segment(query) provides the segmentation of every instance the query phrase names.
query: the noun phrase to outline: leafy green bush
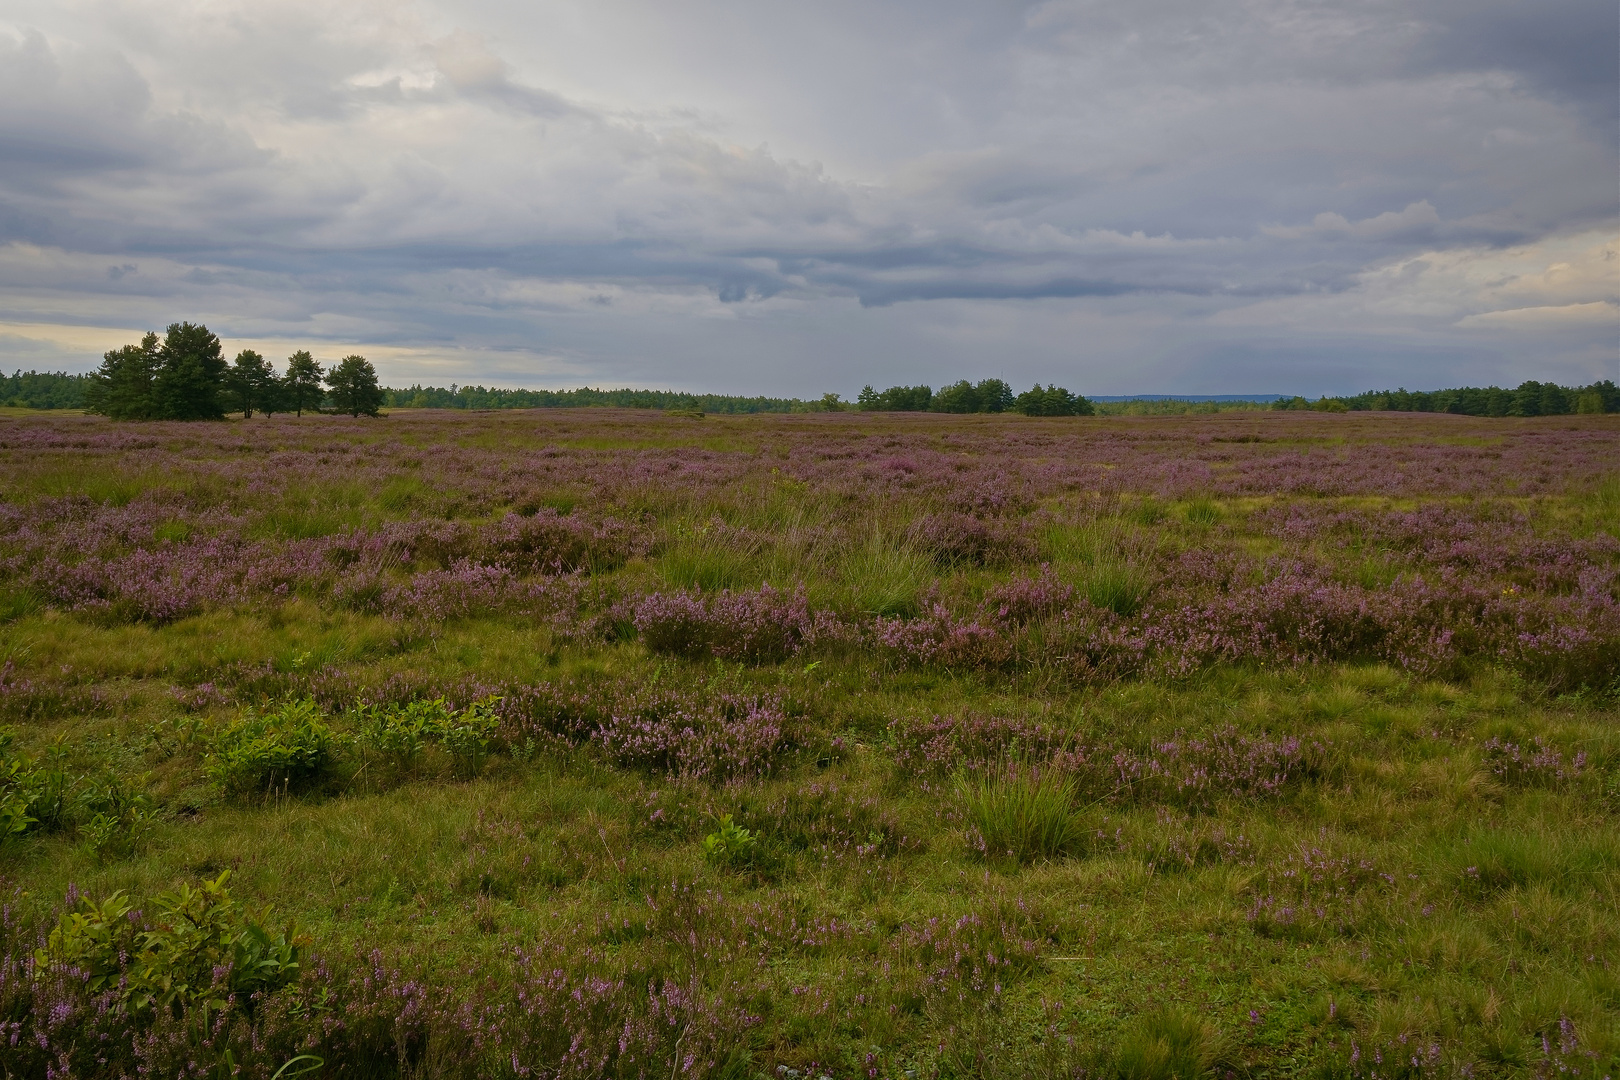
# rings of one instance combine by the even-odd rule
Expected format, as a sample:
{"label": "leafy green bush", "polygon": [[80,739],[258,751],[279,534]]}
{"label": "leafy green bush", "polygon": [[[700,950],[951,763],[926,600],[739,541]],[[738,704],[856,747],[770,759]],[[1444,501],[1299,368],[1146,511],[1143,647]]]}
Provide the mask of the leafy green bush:
{"label": "leafy green bush", "polygon": [[313,700],[284,703],[278,710],[260,715],[249,713],[216,736],[207,770],[209,777],[229,794],[242,794],[279,787],[301,787],[318,779],[331,764],[334,737]]}
{"label": "leafy green bush", "polygon": [[22,758],[11,751],[13,736],[9,731],[0,731],[0,841],[38,829],[55,829],[66,823],[68,815],[70,777],[60,763],[44,764]]}
{"label": "leafy green bush", "polygon": [[985,858],[1008,858],[1020,863],[1058,857],[1078,851],[1084,835],[1084,828],[1074,812],[1075,780],[1050,769],[1012,767],[996,776],[958,779],[958,791],[964,805],[967,822],[976,834],[976,845]]}
{"label": "leafy green bush", "polygon": [[704,838],[703,845],[705,856],[712,863],[731,868],[742,868],[750,864],[757,846],[757,838],[752,831],[736,824],[731,814],[724,814],[717,820],[718,829]]}
{"label": "leafy green bush", "polygon": [[188,884],[154,899],[159,915],[155,925],[145,928],[135,921],[133,903],[120,891],[99,902],[81,897],[76,910],[63,914],[34,961],[40,975],[67,967],[83,972],[93,993],[117,990],[121,1004],[135,1011],[189,1007],[199,1004],[220,1008],[232,1000],[251,1009],[253,995],[273,992],[295,981],[300,973],[300,950],[296,926],[270,927],[270,907],[254,912],[229,896],[227,871],[194,887]]}
{"label": "leafy green bush", "polygon": [[457,771],[465,775],[474,775],[481,770],[500,720],[494,711],[500,699],[491,698],[476,702],[460,710],[453,709],[441,698],[387,706],[363,705],[356,711],[360,730],[357,739],[362,748],[378,755],[397,771],[415,773],[425,748],[436,743],[455,760]]}
{"label": "leafy green bush", "polygon": [[81,812],[79,829],[81,834],[99,856],[131,855],[156,822],[156,809],[148,797],[127,787],[119,778],[110,776],[101,780],[89,782],[79,793],[76,801]]}

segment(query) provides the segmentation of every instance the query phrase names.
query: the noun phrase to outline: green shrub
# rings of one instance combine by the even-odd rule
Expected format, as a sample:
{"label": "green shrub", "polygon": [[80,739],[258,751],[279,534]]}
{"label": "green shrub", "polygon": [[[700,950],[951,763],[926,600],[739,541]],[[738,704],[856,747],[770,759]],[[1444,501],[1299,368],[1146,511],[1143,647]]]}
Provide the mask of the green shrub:
{"label": "green shrub", "polygon": [[964,804],[968,824],[977,834],[976,840],[982,854],[989,859],[1007,858],[1021,863],[1041,859],[1052,859],[1078,851],[1084,836],[1084,827],[1073,811],[1075,780],[1049,769],[1025,769],[1014,767],[990,778],[958,779],[958,790]]}
{"label": "green shrub", "polygon": [[95,853],[102,856],[131,855],[156,822],[157,814],[152,802],[146,795],[131,790],[118,777],[108,777],[88,784],[78,794],[77,803],[80,810],[80,832]]}
{"label": "green shrub", "polygon": [[83,897],[75,910],[63,914],[34,959],[38,974],[73,967],[85,973],[91,992],[118,991],[121,1003],[135,1011],[189,1007],[200,1003],[219,1008],[231,999],[251,1008],[253,995],[271,993],[295,981],[300,971],[300,949],[296,927],[290,923],[278,930],[270,928],[271,908],[251,911],[229,896],[227,871],[194,887],[184,883],[176,891],[154,898],[159,914],[155,925],[145,929],[132,920],[133,903],[120,891],[98,903]]}
{"label": "green shrub", "polygon": [[50,830],[64,826],[68,817],[70,776],[60,764],[60,747],[56,749],[57,763],[47,766],[11,753],[12,733],[0,730],[0,841],[36,830]]}
{"label": "green shrub", "polygon": [[275,711],[260,715],[249,713],[216,736],[207,770],[209,777],[229,794],[242,794],[279,787],[292,788],[306,786],[319,779],[331,764],[334,737],[313,700],[285,703]]}
{"label": "green shrub", "polygon": [[455,761],[457,772],[473,776],[481,770],[500,722],[495,712],[499,698],[484,699],[457,711],[440,698],[387,706],[365,705],[356,710],[360,727],[358,742],[365,750],[377,754],[398,772],[416,772],[422,753],[432,744],[439,744]]}
{"label": "green shrub", "polygon": [[712,863],[730,868],[740,868],[748,866],[752,861],[757,845],[756,835],[748,829],[737,825],[729,813],[718,818],[718,829],[704,838],[703,845],[706,858]]}

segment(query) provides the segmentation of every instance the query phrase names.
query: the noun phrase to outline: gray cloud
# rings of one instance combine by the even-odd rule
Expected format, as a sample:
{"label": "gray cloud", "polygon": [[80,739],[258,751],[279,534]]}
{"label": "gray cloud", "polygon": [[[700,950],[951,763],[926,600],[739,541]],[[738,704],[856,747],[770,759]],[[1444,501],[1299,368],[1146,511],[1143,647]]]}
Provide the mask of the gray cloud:
{"label": "gray cloud", "polygon": [[[71,18],[28,0],[0,0],[0,318],[19,325],[146,326],[197,316],[231,335],[382,345],[476,378],[493,371],[520,382],[611,372],[665,384],[802,392],[914,375],[929,364],[998,363],[1014,378],[1058,377],[1098,391],[1219,389],[1220,376],[1299,380],[1280,389],[1350,389],[1392,365],[1433,377],[1588,377],[1612,370],[1616,273],[1580,237],[1615,231],[1615,9],[1588,0],[1309,4],[1267,0],[830,5],[790,12],[709,4],[504,5],[333,7],[295,1],[213,9],[92,1]],[[1539,295],[1568,318],[1503,316],[1497,280],[1536,280],[1566,256],[1578,263]],[[0,354],[39,354],[37,332],[0,341]]]}

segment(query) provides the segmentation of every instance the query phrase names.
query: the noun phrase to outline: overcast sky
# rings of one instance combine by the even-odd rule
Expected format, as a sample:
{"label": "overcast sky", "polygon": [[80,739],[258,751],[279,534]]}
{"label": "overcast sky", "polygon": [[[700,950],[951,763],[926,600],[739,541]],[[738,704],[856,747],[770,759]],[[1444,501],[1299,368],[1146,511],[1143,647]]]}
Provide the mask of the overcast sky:
{"label": "overcast sky", "polygon": [[681,1],[0,0],[0,365],[88,371],[103,351],[180,318],[204,322],[235,349],[369,355],[389,384],[620,385],[798,395],[993,375],[1096,393],[1331,392],[1620,376],[1620,83],[1615,0],[1053,0]]}

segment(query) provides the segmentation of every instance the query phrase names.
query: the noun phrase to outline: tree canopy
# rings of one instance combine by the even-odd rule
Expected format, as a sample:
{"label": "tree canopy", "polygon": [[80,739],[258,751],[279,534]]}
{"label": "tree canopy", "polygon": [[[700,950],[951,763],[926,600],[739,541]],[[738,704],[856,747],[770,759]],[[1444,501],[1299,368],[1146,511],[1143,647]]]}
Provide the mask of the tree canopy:
{"label": "tree canopy", "polygon": [[343,358],[326,376],[325,380],[329,388],[335,411],[350,413],[354,418],[362,415],[377,416],[385,396],[379,385],[376,372],[372,364],[362,356],[351,355]]}

